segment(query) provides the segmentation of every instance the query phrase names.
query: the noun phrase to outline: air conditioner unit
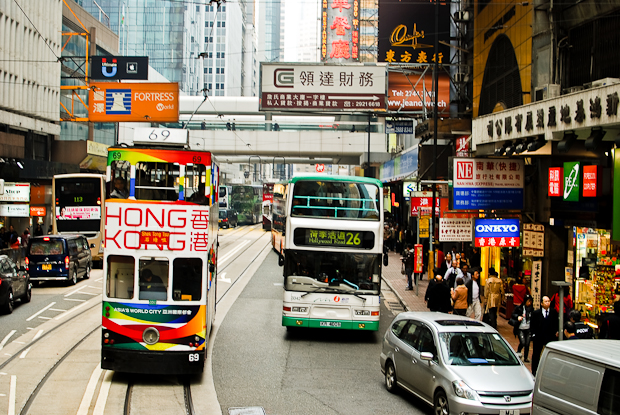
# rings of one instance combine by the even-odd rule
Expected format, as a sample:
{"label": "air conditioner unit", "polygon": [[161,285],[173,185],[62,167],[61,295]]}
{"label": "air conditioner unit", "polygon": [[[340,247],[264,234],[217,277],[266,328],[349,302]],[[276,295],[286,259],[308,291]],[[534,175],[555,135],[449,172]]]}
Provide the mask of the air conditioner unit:
{"label": "air conditioner unit", "polygon": [[574,86],[566,89],[566,93],[573,93],[578,92],[584,90],[584,87],[582,86]]}
{"label": "air conditioner unit", "polygon": [[618,78],[602,78],[604,79],[597,80],[592,82],[591,85],[593,87],[599,87],[603,86],[616,84],[620,83],[620,79]]}
{"label": "air conditioner unit", "polygon": [[470,16],[469,11],[458,11],[454,13],[454,20],[457,22],[466,22],[470,20]]}
{"label": "air conditioner unit", "polygon": [[540,101],[560,96],[560,84],[546,84],[542,86],[535,88],[535,101]]}

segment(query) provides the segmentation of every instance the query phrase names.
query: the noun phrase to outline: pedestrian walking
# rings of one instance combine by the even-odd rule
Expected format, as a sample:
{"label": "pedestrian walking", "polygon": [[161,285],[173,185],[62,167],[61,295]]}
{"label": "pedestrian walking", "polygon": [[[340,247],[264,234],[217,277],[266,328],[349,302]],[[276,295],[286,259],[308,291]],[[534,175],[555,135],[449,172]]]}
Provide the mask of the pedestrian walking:
{"label": "pedestrian walking", "polygon": [[469,268],[468,264],[461,262],[460,270],[461,270],[463,281],[464,279],[464,283],[466,286],[470,280],[471,282],[472,276],[470,270],[469,272]]}
{"label": "pedestrian walking", "polygon": [[576,336],[580,339],[594,339],[594,333],[592,327],[586,324],[581,321],[581,311],[574,309],[569,312],[569,321],[573,322],[575,326],[576,332],[575,331]]}
{"label": "pedestrian walking", "polygon": [[28,246],[28,242],[30,237],[30,233],[28,228],[26,228],[21,236],[21,244],[23,248],[26,248]]}
{"label": "pedestrian walking", "polygon": [[447,313],[451,312],[450,289],[443,282],[443,277],[437,273],[434,280],[430,281],[425,296],[425,300],[430,311],[434,311]]}
{"label": "pedestrian walking", "polygon": [[516,280],[515,284],[513,284],[511,290],[513,294],[513,303],[515,307],[522,304],[526,295],[530,294],[529,289],[523,283],[523,279],[520,275]]}
{"label": "pedestrian walking", "polygon": [[486,302],[485,313],[489,313],[489,324],[495,329],[497,329],[497,313],[498,309],[501,305],[505,293],[502,280],[498,276],[498,274],[492,266],[489,270],[489,277],[486,283],[485,292]]}
{"label": "pedestrian walking", "polygon": [[481,306],[483,298],[482,291],[481,287],[479,283],[480,275],[480,269],[474,269],[473,273],[470,281],[465,284],[468,290],[468,298],[467,296],[468,308],[466,314],[468,316],[474,315],[474,319],[481,321],[482,319],[482,308]]}
{"label": "pedestrian walking", "polygon": [[[524,362],[529,362],[529,354],[531,335],[531,321],[533,309],[533,299],[530,295],[526,295],[522,303],[515,308],[511,318],[516,321],[513,331],[519,340],[519,344],[517,354],[522,357]],[[525,352],[522,354],[522,350]]]}
{"label": "pedestrian walking", "polygon": [[456,288],[456,279],[459,277],[463,277],[462,271],[458,268],[459,264],[456,259],[452,261],[452,265],[448,269],[444,275],[444,280],[447,285],[450,289]]}
{"label": "pedestrian walking", "polygon": [[456,288],[452,288],[451,295],[453,302],[453,308],[454,314],[465,316],[467,311],[468,305],[467,303],[468,293],[467,287],[464,285],[464,281],[462,277],[458,277],[456,280]]}
{"label": "pedestrian walking", "polygon": [[[405,267],[405,273],[407,277],[407,286],[406,290],[412,290],[413,288],[412,276],[414,269],[415,261],[414,254],[412,245],[409,243],[403,253],[401,260]],[[417,284],[417,280],[415,283]]]}
{"label": "pedestrian walking", "polygon": [[557,339],[558,331],[558,314],[551,306],[551,299],[547,296],[543,296],[540,308],[532,312],[531,325],[531,338],[533,342],[532,368],[532,372],[535,376],[537,370],[542,352],[544,348],[548,343]]}
{"label": "pedestrian walking", "polygon": [[452,265],[452,254],[448,253],[444,255],[444,260],[442,261],[438,264],[439,270],[442,276],[446,276],[445,275],[447,271]]}
{"label": "pedestrian walking", "polygon": [[34,232],[34,236],[42,236],[44,232],[43,233],[43,228],[41,224],[37,224],[37,225]]}

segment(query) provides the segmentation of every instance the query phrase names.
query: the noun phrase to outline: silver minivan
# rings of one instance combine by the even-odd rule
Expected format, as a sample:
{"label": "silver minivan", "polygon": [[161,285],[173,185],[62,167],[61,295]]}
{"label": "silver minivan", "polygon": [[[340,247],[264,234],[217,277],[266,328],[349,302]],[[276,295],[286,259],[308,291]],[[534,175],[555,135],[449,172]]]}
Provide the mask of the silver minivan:
{"label": "silver minivan", "polygon": [[569,340],[558,342],[552,342],[547,345],[543,353],[537,373],[532,405],[533,415],[579,415],[584,414],[615,415],[620,414],[620,341],[614,340]]}
{"label": "silver minivan", "polygon": [[530,415],[534,380],[533,376],[498,332],[487,324],[462,316],[433,312],[404,312],[396,316],[385,333],[380,358],[381,369],[385,376],[386,387],[391,393],[399,387],[417,396],[434,408],[435,415],[463,414]]}

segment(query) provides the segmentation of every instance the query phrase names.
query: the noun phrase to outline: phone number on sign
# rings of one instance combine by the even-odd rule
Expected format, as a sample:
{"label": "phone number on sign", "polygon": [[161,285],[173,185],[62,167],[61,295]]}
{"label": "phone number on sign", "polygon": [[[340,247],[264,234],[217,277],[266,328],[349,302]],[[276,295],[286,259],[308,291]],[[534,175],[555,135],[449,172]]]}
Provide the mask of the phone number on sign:
{"label": "phone number on sign", "polygon": [[367,108],[372,108],[376,107],[377,108],[381,107],[381,105],[380,101],[373,102],[363,101],[353,101],[355,102],[349,101],[345,101],[344,103],[344,107],[352,107],[352,106],[360,108],[360,107]]}

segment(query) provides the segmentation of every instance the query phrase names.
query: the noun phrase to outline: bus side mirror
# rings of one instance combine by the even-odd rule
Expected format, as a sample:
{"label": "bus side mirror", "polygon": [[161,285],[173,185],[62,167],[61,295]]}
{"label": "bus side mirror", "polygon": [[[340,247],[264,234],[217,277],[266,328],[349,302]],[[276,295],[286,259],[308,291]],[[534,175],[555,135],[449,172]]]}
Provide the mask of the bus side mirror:
{"label": "bus side mirror", "polygon": [[388,265],[388,256],[389,255],[385,254],[383,256],[383,265],[387,267]]}
{"label": "bus side mirror", "polygon": [[215,272],[215,265],[213,264],[209,264],[209,272],[211,273]]}
{"label": "bus side mirror", "polygon": [[278,265],[280,266],[284,266],[284,257],[281,253],[278,258]]}

